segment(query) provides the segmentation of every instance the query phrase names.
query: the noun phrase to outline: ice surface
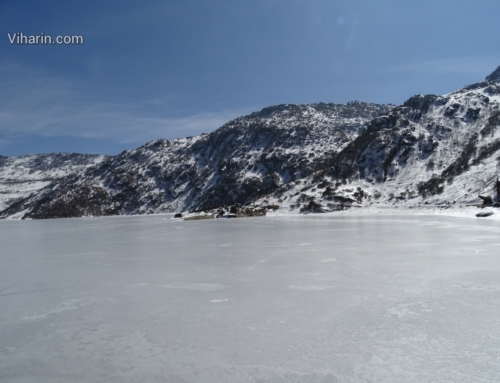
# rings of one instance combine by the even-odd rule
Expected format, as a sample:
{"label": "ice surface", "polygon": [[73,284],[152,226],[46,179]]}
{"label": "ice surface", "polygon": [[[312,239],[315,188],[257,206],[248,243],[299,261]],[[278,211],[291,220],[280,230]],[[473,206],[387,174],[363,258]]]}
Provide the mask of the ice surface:
{"label": "ice surface", "polygon": [[500,221],[433,216],[320,216],[316,215],[184,222],[159,216],[0,222],[0,382],[157,382],[188,383],[259,382],[263,383],[300,382],[310,383],[379,382],[500,382]]}

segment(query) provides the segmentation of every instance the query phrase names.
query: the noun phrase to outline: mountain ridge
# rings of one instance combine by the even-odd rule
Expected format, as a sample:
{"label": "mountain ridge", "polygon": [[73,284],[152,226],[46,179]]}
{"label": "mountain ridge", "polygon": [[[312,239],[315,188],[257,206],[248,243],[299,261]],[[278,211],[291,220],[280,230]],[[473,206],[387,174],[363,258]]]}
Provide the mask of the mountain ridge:
{"label": "mountain ridge", "polygon": [[233,205],[275,205],[287,210],[307,212],[335,210],[353,204],[364,206],[373,204],[415,206],[422,204],[476,203],[478,193],[484,193],[498,177],[499,167],[495,155],[500,148],[500,70],[499,66],[486,80],[444,95],[414,95],[399,106],[373,104],[354,101],[344,105],[320,103],[304,105],[286,104],[272,106],[228,122],[210,134],[174,140],[153,140],[134,150],[126,151],[53,182],[0,212],[1,218],[48,218],[93,215],[140,214],[213,209]]}

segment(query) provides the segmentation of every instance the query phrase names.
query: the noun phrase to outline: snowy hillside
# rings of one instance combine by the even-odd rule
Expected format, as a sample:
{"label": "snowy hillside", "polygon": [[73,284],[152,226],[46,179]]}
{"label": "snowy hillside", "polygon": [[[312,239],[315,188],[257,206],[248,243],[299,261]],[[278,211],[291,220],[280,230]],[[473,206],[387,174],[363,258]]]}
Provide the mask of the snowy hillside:
{"label": "snowy hillside", "polygon": [[337,208],[341,205],[350,204],[364,206],[372,204],[414,206],[425,204],[467,204],[480,202],[479,194],[496,198],[497,180],[500,174],[500,66],[486,81],[468,86],[455,92],[438,97],[433,95],[415,96],[406,101],[402,106],[393,109],[388,113],[372,120],[365,131],[331,159],[328,165],[305,181],[279,191],[266,200],[270,203],[277,203],[287,208],[305,211],[318,211]]}
{"label": "snowy hillside", "polygon": [[90,166],[96,165],[106,158],[106,156],[98,155],[56,153],[54,154],[49,154],[29,155],[17,157],[10,157],[0,156],[0,211],[6,208],[16,202],[24,199],[53,182],[61,180],[69,176],[77,174]]}
{"label": "snowy hillside", "polygon": [[306,177],[326,165],[332,156],[344,147],[362,132],[366,123],[375,116],[390,110],[394,106],[352,102],[345,105],[326,104],[298,105],[282,105],[266,108],[258,112],[231,121],[210,134],[171,141],[161,139],[150,142],[135,150],[127,151],[104,161],[98,166],[68,180],[52,184],[33,196],[3,212],[3,216],[43,218],[89,215],[136,214],[211,208],[236,203],[247,204],[260,196],[269,194],[290,181]]}
{"label": "snowy hillside", "polygon": [[400,106],[368,104],[356,101],[346,104],[277,105],[231,121],[210,134],[169,141],[160,139],[148,143],[141,147],[103,160],[96,166],[70,177],[54,181],[35,194],[12,205],[0,213],[3,218],[44,218],[95,215],[140,214],[214,209],[237,204],[258,206],[271,205],[283,211],[304,212],[318,212],[340,209],[347,205],[416,206],[427,204],[442,205],[479,203],[479,194],[496,198],[496,181],[499,175],[500,125],[500,66],[482,82],[468,86],[446,95],[415,95]]}

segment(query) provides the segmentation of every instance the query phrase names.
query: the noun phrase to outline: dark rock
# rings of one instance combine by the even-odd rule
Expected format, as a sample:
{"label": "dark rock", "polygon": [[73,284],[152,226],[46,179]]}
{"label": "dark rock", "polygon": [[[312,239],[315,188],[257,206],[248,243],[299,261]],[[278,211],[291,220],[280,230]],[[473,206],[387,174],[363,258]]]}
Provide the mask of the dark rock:
{"label": "dark rock", "polygon": [[444,190],[444,179],[433,175],[428,181],[423,181],[417,184],[417,188],[420,195],[425,198],[430,195],[441,194]]}
{"label": "dark rock", "polygon": [[7,162],[8,158],[7,156],[0,155],[0,166],[5,166],[3,165]]}
{"label": "dark rock", "polygon": [[322,205],[311,200],[304,206],[300,209],[300,212],[303,213],[321,213],[325,211]]}
{"label": "dark rock", "polygon": [[182,218],[183,217],[182,213],[176,213],[174,216],[174,218]]}
{"label": "dark rock", "polygon": [[484,212],[480,212],[476,214],[476,217],[487,217],[493,215],[494,213],[490,211],[482,211]]}
{"label": "dark rock", "polygon": [[483,196],[479,195],[478,197],[483,200],[483,205],[487,206],[488,205],[492,205],[493,203],[493,199],[489,196]]}
{"label": "dark rock", "polygon": [[403,106],[412,108],[413,109],[421,111],[422,113],[426,113],[429,109],[430,107],[439,97],[435,95],[416,95],[404,102]]}
{"label": "dark rock", "polygon": [[473,90],[486,87],[487,85],[488,87],[488,82],[484,81],[486,82],[481,82],[469,85],[464,87],[463,89],[468,90]]}
{"label": "dark rock", "polygon": [[500,202],[500,176],[496,181],[496,185],[497,201]]}
{"label": "dark rock", "polygon": [[467,122],[476,121],[479,116],[481,109],[482,108],[468,108],[466,112],[465,118]]}
{"label": "dark rock", "polygon": [[486,88],[485,88],[484,92],[492,96],[495,95],[500,94],[500,82],[496,82],[498,83],[493,83]]}
{"label": "dark rock", "polygon": [[500,82],[500,66],[498,66],[491,74],[486,77],[486,81],[491,82]]}
{"label": "dark rock", "polygon": [[449,118],[453,118],[459,109],[461,104],[455,103],[446,108],[444,114],[445,116]]}

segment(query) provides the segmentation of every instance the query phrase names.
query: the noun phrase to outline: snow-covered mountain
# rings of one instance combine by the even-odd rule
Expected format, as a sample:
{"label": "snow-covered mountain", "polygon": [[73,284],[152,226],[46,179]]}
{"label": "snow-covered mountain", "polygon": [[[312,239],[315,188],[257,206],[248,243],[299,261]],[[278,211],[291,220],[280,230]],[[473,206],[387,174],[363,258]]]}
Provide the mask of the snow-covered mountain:
{"label": "snow-covered mountain", "polygon": [[161,139],[149,142],[141,147],[104,160],[99,165],[66,180],[53,183],[26,199],[11,206],[2,213],[3,217],[11,216],[40,218],[91,215],[138,214],[212,208],[237,203],[248,204],[260,196],[269,194],[281,186],[294,180],[304,178],[325,166],[333,155],[349,143],[362,132],[366,123],[379,114],[389,111],[394,106],[352,102],[345,105],[326,104],[298,105],[277,105],[231,121],[210,134],[169,141]]}
{"label": "snow-covered mountain", "polygon": [[284,207],[306,211],[317,211],[336,208],[340,205],[352,203],[362,206],[375,204],[413,206],[428,204],[436,205],[451,204],[469,204],[481,202],[477,195],[489,196],[498,201],[500,168],[500,66],[483,82],[467,86],[455,92],[441,96],[429,95],[417,95],[410,98],[401,106],[394,108],[387,113],[371,120],[367,125],[367,129],[331,158],[327,166],[292,187],[290,185],[275,192],[267,201]]}
{"label": "snow-covered mountain", "polygon": [[97,165],[107,157],[100,155],[58,153],[53,154],[40,154],[11,157],[0,156],[0,211],[1,211],[14,203],[22,200],[34,193],[55,182],[76,174],[91,166]]}
{"label": "snow-covered mountain", "polygon": [[499,174],[500,124],[500,66],[483,82],[471,85],[446,95],[415,95],[400,106],[371,104],[356,102],[345,104],[278,105],[231,121],[210,134],[171,141],[163,140],[152,141],[139,148],[109,158],[70,177],[55,181],[28,197],[11,205],[1,213],[1,217],[24,218],[42,218],[93,215],[137,214],[209,209],[237,204],[278,205],[281,209],[306,212],[331,210],[347,204],[363,206],[374,204],[412,206],[422,204],[445,204],[478,202],[478,194],[495,195],[496,180]]}

